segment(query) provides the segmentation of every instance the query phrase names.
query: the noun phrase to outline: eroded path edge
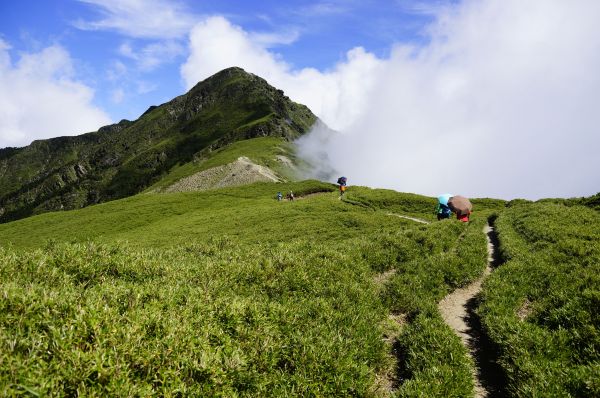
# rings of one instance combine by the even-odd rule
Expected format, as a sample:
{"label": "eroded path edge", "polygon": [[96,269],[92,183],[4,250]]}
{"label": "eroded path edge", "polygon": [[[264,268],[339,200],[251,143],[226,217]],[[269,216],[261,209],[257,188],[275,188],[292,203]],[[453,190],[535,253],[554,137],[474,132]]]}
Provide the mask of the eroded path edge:
{"label": "eroded path edge", "polygon": [[481,290],[482,284],[485,279],[500,262],[497,250],[497,239],[493,226],[488,222],[484,227],[483,231],[486,235],[488,256],[486,268],[482,276],[464,288],[457,289],[440,301],[438,308],[444,320],[460,338],[472,357],[476,367],[474,375],[475,397],[479,398],[486,397],[490,398],[503,396],[503,388],[506,384],[504,379],[502,370],[497,363],[495,350],[492,344],[483,332],[479,318],[475,311],[478,305],[478,295]]}

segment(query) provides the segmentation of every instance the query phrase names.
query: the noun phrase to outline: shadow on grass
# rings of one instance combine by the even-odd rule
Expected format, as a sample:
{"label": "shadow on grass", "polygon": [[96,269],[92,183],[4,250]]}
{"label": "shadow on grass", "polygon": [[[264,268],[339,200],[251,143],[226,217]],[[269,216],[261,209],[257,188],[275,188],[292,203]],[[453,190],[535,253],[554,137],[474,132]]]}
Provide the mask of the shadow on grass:
{"label": "shadow on grass", "polygon": [[488,222],[491,228],[487,233],[487,236],[492,245],[492,251],[491,256],[492,260],[490,263],[490,267],[494,270],[500,266],[505,262],[501,255],[500,250],[500,242],[496,231],[494,225],[497,216],[493,216],[488,219]]}
{"label": "shadow on grass", "polygon": [[397,338],[392,345],[392,354],[395,358],[397,362],[396,370],[391,385],[393,392],[399,389],[401,385],[411,377],[411,374],[406,365],[408,358],[408,348],[402,344]]}
{"label": "shadow on grass", "polygon": [[[467,301],[466,306],[467,312],[465,321],[468,327],[467,333],[470,337],[469,346],[475,362],[477,374],[477,378],[487,393],[484,397],[491,398],[499,398],[507,396],[507,390],[508,378],[503,368],[499,365],[498,361],[500,353],[499,347],[493,342],[485,332],[480,319],[476,312],[481,300],[479,294]],[[487,231],[487,236],[491,244],[490,251],[490,257],[491,259],[489,264],[493,271],[504,263],[499,248],[499,239],[494,227],[496,216],[489,217],[488,222],[491,228]]]}
{"label": "shadow on grass", "polygon": [[487,335],[484,331],[479,316],[475,313],[480,303],[479,297],[475,296],[466,303],[467,311],[467,315],[465,320],[468,327],[468,333],[470,337],[469,346],[474,359],[477,373],[477,378],[480,382],[482,386],[487,392],[486,398],[500,398],[508,396],[506,389],[508,381],[506,374],[498,362],[499,356],[499,348]]}
{"label": "shadow on grass", "polygon": [[[405,340],[404,344],[401,337],[396,337],[393,342],[392,346],[391,355],[395,358],[396,362],[395,372],[391,381],[391,390],[396,391],[407,381],[413,377],[412,373],[408,368],[408,346]],[[410,324],[414,322],[417,314],[415,313],[408,313],[403,321],[407,324]]]}

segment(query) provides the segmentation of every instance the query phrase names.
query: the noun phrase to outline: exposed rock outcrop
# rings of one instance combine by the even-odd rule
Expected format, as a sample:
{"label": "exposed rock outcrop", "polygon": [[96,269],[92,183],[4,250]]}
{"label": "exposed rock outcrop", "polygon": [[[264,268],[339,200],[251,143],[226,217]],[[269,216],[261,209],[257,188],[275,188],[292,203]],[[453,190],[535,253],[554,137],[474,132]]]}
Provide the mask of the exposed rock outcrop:
{"label": "exposed rock outcrop", "polygon": [[271,169],[254,163],[248,157],[239,157],[236,161],[222,166],[214,167],[194,174],[178,181],[164,190],[166,192],[202,191],[212,189],[234,186],[238,186],[262,181],[267,182],[276,182],[281,180]]}

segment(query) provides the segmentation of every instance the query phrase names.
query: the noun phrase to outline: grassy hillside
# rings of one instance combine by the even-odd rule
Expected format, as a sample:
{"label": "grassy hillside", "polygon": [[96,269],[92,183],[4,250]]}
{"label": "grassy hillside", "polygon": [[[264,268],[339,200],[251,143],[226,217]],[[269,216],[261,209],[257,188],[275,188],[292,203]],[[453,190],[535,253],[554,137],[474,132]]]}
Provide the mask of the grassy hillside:
{"label": "grassy hillside", "polygon": [[293,166],[299,163],[294,152],[293,144],[279,137],[262,137],[258,138],[250,139],[235,142],[225,147],[207,153],[204,158],[200,158],[184,164],[176,166],[167,174],[145,191],[150,192],[163,189],[173,184],[183,178],[198,172],[233,162],[242,156],[247,157],[255,163],[270,168],[283,178],[292,180],[298,177],[297,172],[294,168],[285,163],[278,161],[279,157],[284,157],[290,160]]}
{"label": "grassy hillside", "polygon": [[[75,211],[50,213],[0,225],[0,244],[29,248],[43,246],[47,240],[70,242],[83,242],[90,240],[105,242],[116,242],[127,241],[135,246],[154,247],[166,247],[188,242],[195,239],[204,240],[216,236],[227,235],[236,239],[239,243],[278,242],[306,236],[320,236],[336,242],[345,237],[364,234],[363,226],[375,230],[381,223],[400,226],[406,224],[405,220],[391,219],[382,212],[353,207],[339,201],[333,185],[314,181],[284,184],[258,183],[249,186],[212,191],[168,194],[144,194]],[[316,192],[324,192],[324,196],[299,200],[293,203],[275,201],[277,192],[291,190],[300,196]]]}
{"label": "grassy hillside", "polygon": [[[89,395],[161,393],[291,396],[322,395],[387,395],[398,380],[399,363],[391,349],[399,342],[398,325],[387,317],[393,311],[406,311],[416,316],[421,307],[406,305],[413,290],[394,290],[385,287],[403,284],[402,278],[376,282],[378,275],[390,270],[411,269],[412,278],[428,273],[428,266],[414,269],[420,259],[432,258],[427,264],[456,264],[456,255],[443,255],[454,250],[466,225],[454,222],[426,225],[388,215],[394,209],[362,203],[371,195],[411,209],[411,215],[429,217],[434,202],[423,197],[352,187],[345,202],[339,200],[334,186],[313,181],[285,184],[261,184],[202,193],[144,194],[75,211],[44,214],[0,226],[2,269],[1,288],[8,300],[4,301],[2,343],[11,357],[0,372],[7,393],[63,391]],[[426,285],[438,289],[433,295],[424,288],[424,305],[477,273],[477,267],[465,273],[456,268],[446,277],[432,280]],[[456,360],[445,368],[451,373],[456,365],[469,375],[469,364],[457,339],[440,323],[430,333],[443,333],[448,355]],[[318,193],[292,202],[276,202],[275,193],[291,189],[299,196]],[[463,378],[459,388],[470,389],[470,378]],[[448,360],[444,355],[432,365]],[[18,280],[10,277],[18,269]],[[442,389],[453,390],[450,382]],[[409,332],[402,341],[412,340]],[[384,335],[396,336],[384,341]]]}
{"label": "grassy hillside", "polygon": [[518,204],[501,213],[497,221],[502,255],[506,261],[488,281],[485,287],[481,312],[484,325],[501,353],[501,361],[509,378],[511,395],[522,397],[538,396],[600,397],[600,319],[598,310],[600,306],[600,213],[584,207],[548,203]]}
{"label": "grassy hillside", "polygon": [[[507,261],[486,282],[481,312],[485,327],[501,351],[501,363],[510,379],[509,394],[516,396],[595,396],[598,364],[596,301],[600,289],[597,279],[598,214],[588,208],[550,204],[511,204],[489,199],[475,200],[475,212],[469,225],[452,220],[422,224],[396,216],[405,215],[433,221],[434,198],[352,186],[341,201],[333,185],[314,181],[288,183],[261,183],[206,192],[164,194],[147,193],[74,211],[50,213],[0,225],[0,348],[4,354],[0,366],[0,389],[4,395],[84,395],[277,396],[472,397],[474,364],[459,339],[441,318],[436,303],[455,288],[468,284],[481,274],[486,264],[486,241],[482,229],[488,218],[498,216],[502,252]],[[292,189],[301,200],[276,202],[275,193]],[[236,150],[222,151],[224,163]],[[576,217],[580,224],[569,223],[564,215]]]}
{"label": "grassy hillside", "polygon": [[62,137],[36,141],[27,147],[0,149],[0,223],[54,210],[74,209],[136,194],[159,180],[172,171],[176,175],[210,157],[212,152],[237,141],[259,137],[273,137],[289,141],[307,132],[317,119],[307,107],[293,102],[281,91],[269,85],[266,81],[239,68],[229,68],[199,83],[187,93],[159,106],[150,107],[137,121],[122,121],[117,124],[103,127],[98,131],[74,137]]}

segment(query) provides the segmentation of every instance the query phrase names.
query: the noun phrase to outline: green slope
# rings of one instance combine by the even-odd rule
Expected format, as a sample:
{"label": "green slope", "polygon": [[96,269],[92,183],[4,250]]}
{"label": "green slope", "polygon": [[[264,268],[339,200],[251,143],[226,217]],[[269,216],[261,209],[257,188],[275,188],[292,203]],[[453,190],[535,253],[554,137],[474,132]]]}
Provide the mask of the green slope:
{"label": "green slope", "polygon": [[229,68],[199,83],[187,93],[159,106],[153,106],[136,121],[123,121],[114,125],[103,127],[99,131],[74,137],[62,137],[37,141],[26,147],[0,149],[0,223],[53,210],[72,209],[132,195],[139,192],[158,181],[165,174],[190,162],[197,162],[210,156],[211,152],[237,141],[259,137],[274,137],[289,141],[308,131],[317,119],[308,108],[294,102],[262,79],[239,68]]}
{"label": "green slope", "polygon": [[500,359],[508,376],[508,391],[515,396],[550,396],[595,397],[600,396],[600,257],[600,213],[588,208],[572,204],[533,203],[516,205],[499,215],[497,224],[503,257],[506,262],[491,276],[483,292],[481,311],[483,323],[494,343],[499,347]]}
{"label": "green slope", "polygon": [[[383,211],[376,211],[366,206],[357,206],[339,201],[333,185],[314,181],[306,181],[282,184],[259,183],[248,186],[201,192],[162,194],[147,193],[78,210],[45,214],[0,225],[0,244],[31,248],[43,246],[46,241],[84,242],[88,240],[107,242],[127,241],[137,246],[158,247],[172,246],[195,240],[203,241],[215,236],[229,235],[241,243],[278,242],[309,236],[338,241],[348,237],[360,236],[383,225],[389,227],[407,225],[408,221],[389,216]],[[430,203],[423,197],[396,194],[398,200],[416,204],[411,214],[430,218]],[[290,190],[294,191],[297,197],[319,191],[323,194],[292,202],[277,202],[275,198],[278,191],[286,192]],[[355,186],[355,195],[349,195],[349,200],[364,198],[364,192],[378,192]]]}
{"label": "green slope", "polygon": [[[480,313],[486,331],[498,346],[502,366],[510,383],[505,392],[509,396],[598,396],[599,342],[597,315],[600,217],[594,210],[573,204],[511,203],[489,199],[474,200],[475,212],[469,225],[453,220],[423,224],[394,216],[405,215],[433,221],[434,198],[352,186],[341,201],[333,185],[315,181],[287,183],[263,183],[211,191],[173,194],[146,193],[78,210],[44,214],[0,225],[0,349],[0,384],[3,394],[114,396],[142,395],[225,396],[347,396],[458,397],[473,396],[473,363],[459,339],[442,320],[436,304],[453,289],[468,284],[482,274],[486,261],[486,241],[481,229],[488,219],[497,217],[501,250],[507,261],[485,282]],[[304,200],[276,202],[275,192],[292,190]],[[224,162],[236,156],[236,147],[217,152]]]}
{"label": "green slope", "polygon": [[[432,199],[352,186],[345,201],[340,201],[333,185],[312,181],[284,184],[264,183],[207,192],[172,194],[145,194],[73,211],[44,214],[0,225],[0,288],[4,293],[0,324],[5,331],[0,340],[10,360],[0,365],[0,381],[8,395],[24,391],[44,394],[55,393],[94,395],[164,394],[242,396],[384,396],[387,383],[395,380],[397,364],[391,351],[400,326],[388,320],[390,310],[417,314],[439,296],[478,274],[479,262],[470,267],[457,268],[455,248],[467,226],[455,221],[425,225],[387,214],[407,208],[408,214],[431,219]],[[456,357],[446,371],[461,374],[443,388],[461,391],[470,389],[470,366],[459,341],[449,333],[445,333],[445,351],[433,363]],[[376,276],[395,268],[399,274],[391,286],[405,285],[406,289],[386,290]],[[403,275],[424,277],[436,266],[439,276],[420,288],[401,279]],[[293,202],[276,202],[275,193],[291,189],[299,196],[316,194]],[[446,331],[444,324],[437,324],[426,333]],[[386,343],[381,337],[385,334],[396,336]],[[431,259],[419,267],[417,260]]]}

